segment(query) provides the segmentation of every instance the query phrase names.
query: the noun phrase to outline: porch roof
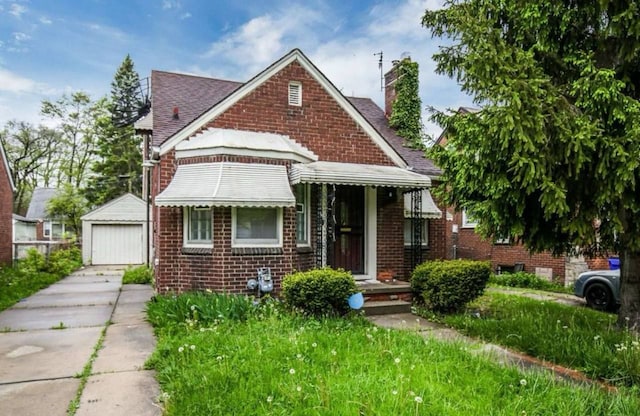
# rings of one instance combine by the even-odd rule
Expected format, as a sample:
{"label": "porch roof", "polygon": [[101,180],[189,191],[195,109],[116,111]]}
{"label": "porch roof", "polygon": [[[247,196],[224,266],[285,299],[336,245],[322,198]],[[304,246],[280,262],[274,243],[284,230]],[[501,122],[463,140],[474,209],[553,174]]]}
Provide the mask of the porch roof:
{"label": "porch roof", "polygon": [[295,198],[289,185],[286,167],[282,165],[252,164],[224,162],[208,163],[179,165],[172,180],[165,190],[155,198],[155,205],[160,206],[221,206],[244,207],[282,207],[295,205]]}
{"label": "porch roof", "polygon": [[[418,213],[417,213],[419,217],[430,219],[438,219],[442,218],[442,214],[441,210],[437,207],[428,189],[423,189],[421,192],[421,206]],[[409,218],[413,216],[412,202],[411,193],[404,193],[404,209],[405,217]]]}
{"label": "porch roof", "polygon": [[371,186],[409,188],[427,188],[431,186],[431,181],[429,177],[402,168],[391,166],[372,165],[319,161],[306,164],[293,164],[290,173],[291,184],[308,183]]}

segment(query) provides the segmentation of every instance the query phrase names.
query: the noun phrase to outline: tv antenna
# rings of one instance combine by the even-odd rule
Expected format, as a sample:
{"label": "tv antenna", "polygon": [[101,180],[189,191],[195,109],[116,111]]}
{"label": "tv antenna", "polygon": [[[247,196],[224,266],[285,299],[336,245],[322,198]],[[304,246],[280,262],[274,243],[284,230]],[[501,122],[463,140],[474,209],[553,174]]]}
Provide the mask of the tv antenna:
{"label": "tv antenna", "polygon": [[151,108],[150,85],[150,80],[148,77],[139,80],[139,82],[132,94],[137,107],[133,113],[114,120],[113,121],[116,126],[121,127],[130,125],[144,116],[148,114]]}
{"label": "tv antenna", "polygon": [[384,89],[384,84],[383,65],[383,51],[381,51],[377,53],[372,54],[375,56],[379,56],[378,65],[378,67],[380,71],[380,87],[381,93]]}

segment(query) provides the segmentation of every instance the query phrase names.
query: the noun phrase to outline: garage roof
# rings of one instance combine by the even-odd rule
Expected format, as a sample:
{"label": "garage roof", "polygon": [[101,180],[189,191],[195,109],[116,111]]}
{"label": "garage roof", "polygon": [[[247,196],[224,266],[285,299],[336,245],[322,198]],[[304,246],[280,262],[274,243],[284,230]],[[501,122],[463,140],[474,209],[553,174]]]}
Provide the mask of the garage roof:
{"label": "garage roof", "polygon": [[81,217],[81,221],[110,222],[143,222],[147,220],[146,213],[146,202],[132,194],[128,193],[97,208]]}

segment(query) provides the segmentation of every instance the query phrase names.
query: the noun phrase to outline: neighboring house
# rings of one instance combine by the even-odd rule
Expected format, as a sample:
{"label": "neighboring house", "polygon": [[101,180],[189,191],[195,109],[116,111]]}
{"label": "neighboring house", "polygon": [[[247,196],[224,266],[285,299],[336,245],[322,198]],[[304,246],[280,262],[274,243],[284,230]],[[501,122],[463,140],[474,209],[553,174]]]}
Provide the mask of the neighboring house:
{"label": "neighboring house", "polygon": [[37,228],[38,220],[32,220],[17,214],[13,214],[13,241],[16,242],[35,241],[37,238]]}
{"label": "neighboring house", "polygon": [[157,71],[152,72],[152,124],[144,129],[152,132],[151,154],[157,154],[152,173],[153,229],[156,287],[160,292],[208,289],[233,292],[246,292],[248,280],[256,277],[258,268],[269,267],[277,290],[284,275],[293,271],[325,266],[350,270],[357,279],[406,278],[411,268],[410,262],[420,257],[437,258],[445,255],[444,233],[446,221],[431,199],[428,189],[440,172],[421,152],[405,148],[402,141],[388,126],[384,112],[369,99],[345,97],[299,50],[294,49],[247,82],[242,83]]}
{"label": "neighboring house", "polygon": [[0,234],[0,264],[8,264],[12,262],[13,254],[12,242],[13,240],[13,226],[12,222],[13,204],[13,195],[15,191],[15,187],[5,152],[3,147],[0,143]]}
{"label": "neighboring house", "polygon": [[47,205],[50,199],[54,197],[57,191],[55,188],[43,188],[39,187],[34,189],[28,209],[25,217],[30,220],[36,220],[40,223],[38,223],[36,239],[39,241],[47,240],[48,241],[59,241],[64,239],[65,233],[65,226],[64,222],[51,218],[47,213]]}
{"label": "neighboring house", "polygon": [[[536,274],[544,278],[570,284],[576,279],[579,273],[588,269],[604,269],[608,268],[607,258],[586,259],[567,256],[553,256],[551,252],[530,253],[522,244],[516,244],[509,238],[484,239],[475,232],[476,222],[465,210],[458,210],[454,207],[448,207],[447,211],[451,222],[446,228],[447,258],[457,258],[490,261],[493,271],[497,273],[523,271]],[[437,140],[435,145],[446,146],[447,142],[446,131],[444,131]],[[470,114],[478,113],[479,109],[461,107],[457,110],[461,113]]]}

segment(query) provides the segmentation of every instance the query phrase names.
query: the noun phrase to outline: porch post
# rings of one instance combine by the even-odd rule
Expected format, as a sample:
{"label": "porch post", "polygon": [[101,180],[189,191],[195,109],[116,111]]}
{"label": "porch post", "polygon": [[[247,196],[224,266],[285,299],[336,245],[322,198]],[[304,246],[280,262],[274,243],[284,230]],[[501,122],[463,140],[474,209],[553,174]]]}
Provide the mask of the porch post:
{"label": "porch post", "polygon": [[327,185],[323,183],[321,186],[321,211],[322,225],[321,236],[322,240],[321,251],[321,263],[322,267],[327,267],[327,252],[328,230],[328,221],[327,215],[328,201]]}

